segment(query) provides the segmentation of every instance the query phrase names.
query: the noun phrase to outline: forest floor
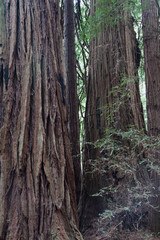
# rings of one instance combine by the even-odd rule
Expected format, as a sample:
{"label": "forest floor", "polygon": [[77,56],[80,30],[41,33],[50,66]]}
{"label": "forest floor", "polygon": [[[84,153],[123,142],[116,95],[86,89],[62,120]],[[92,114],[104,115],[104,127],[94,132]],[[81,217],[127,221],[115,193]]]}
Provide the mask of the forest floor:
{"label": "forest floor", "polygon": [[118,231],[105,233],[97,234],[99,233],[92,233],[91,235],[87,235],[90,233],[86,233],[84,236],[84,240],[159,240],[160,238],[160,236],[153,236],[155,235],[148,231],[144,231],[140,230],[138,231],[125,232],[118,233]]}
{"label": "forest floor", "polygon": [[150,231],[147,227],[147,225],[144,227],[138,227],[138,225],[134,224],[133,224],[131,229],[130,230],[126,228],[125,228],[123,220],[121,222],[119,218],[116,218],[114,222],[110,221],[108,220],[110,219],[105,219],[101,220],[101,218],[96,218],[90,222],[90,225],[88,225],[88,229],[86,229],[83,235],[84,239],[85,240],[160,240],[160,233],[156,234]]}

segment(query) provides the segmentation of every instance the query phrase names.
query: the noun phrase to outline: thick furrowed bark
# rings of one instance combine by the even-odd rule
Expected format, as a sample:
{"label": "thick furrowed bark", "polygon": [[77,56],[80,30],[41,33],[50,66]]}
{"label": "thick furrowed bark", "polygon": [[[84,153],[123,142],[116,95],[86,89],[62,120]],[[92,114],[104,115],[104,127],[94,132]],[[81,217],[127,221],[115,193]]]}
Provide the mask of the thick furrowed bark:
{"label": "thick furrowed bark", "polygon": [[[148,135],[159,136],[160,134],[160,84],[159,80],[160,76],[160,51],[159,28],[159,14],[158,1],[150,0],[142,0],[142,15],[143,33],[144,55],[145,74],[146,80],[146,92],[147,114]],[[159,175],[155,173],[152,180],[155,187],[155,191],[158,198],[153,200],[153,205],[156,206],[158,211],[153,210],[152,215],[152,230],[156,232],[160,232],[160,194],[159,187],[160,179]],[[159,157],[157,153],[157,160]]]}
{"label": "thick furrowed bark", "polygon": [[160,93],[159,95],[160,89],[159,78],[160,72],[159,68],[160,68],[160,52],[159,29],[159,20],[157,4],[155,0],[142,0],[142,14],[143,34],[144,52],[144,56],[146,84],[146,93],[147,111],[148,129],[148,133],[151,135],[156,136],[160,134]]}
{"label": "thick furrowed bark", "polygon": [[4,2],[0,1],[0,6],[4,4],[4,19],[6,28],[7,38],[6,46],[8,59],[5,60],[5,66],[8,66],[8,86],[7,97],[5,100],[5,120],[3,126],[0,130],[0,162],[1,166],[0,179],[1,190],[0,191],[0,210],[1,214],[0,221],[0,239],[14,240],[23,239],[64,239],[82,239],[76,227],[77,221],[77,215],[75,194],[74,175],[71,156],[69,148],[69,143],[65,123],[66,119],[61,86],[58,79],[59,74],[63,77],[63,71],[62,36],[60,23],[59,4],[57,0],[34,1],[5,0]]}

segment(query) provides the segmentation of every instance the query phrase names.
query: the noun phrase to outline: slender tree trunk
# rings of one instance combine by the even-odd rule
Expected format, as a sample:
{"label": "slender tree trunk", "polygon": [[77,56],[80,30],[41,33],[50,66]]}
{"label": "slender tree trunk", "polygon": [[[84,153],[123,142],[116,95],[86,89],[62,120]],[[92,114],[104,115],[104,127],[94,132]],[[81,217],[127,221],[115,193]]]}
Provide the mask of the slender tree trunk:
{"label": "slender tree trunk", "polygon": [[[89,76],[85,126],[86,142],[94,143],[96,140],[104,137],[106,128],[112,128],[116,129],[127,130],[131,125],[138,129],[143,129],[145,128],[142,105],[140,99],[138,80],[138,70],[136,64],[135,49],[136,39],[132,24],[121,20],[114,26],[109,26],[103,29],[99,36],[92,40],[90,47],[90,53]],[[108,208],[106,199],[101,197],[92,197],[92,195],[96,193],[102,188],[110,185],[113,178],[111,171],[104,174],[102,170],[106,171],[107,164],[101,165],[101,161],[94,167],[98,167],[99,171],[93,171],[93,162],[89,160],[101,159],[101,155],[98,148],[94,148],[91,144],[86,144],[84,155],[84,180],[82,200],[82,204],[81,219],[80,217],[82,231],[86,233],[86,239],[88,238],[88,229],[92,229],[92,220],[105,210]],[[91,14],[94,14],[96,0],[91,0]],[[127,98],[128,92],[131,98]]]}
{"label": "slender tree trunk", "polygon": [[29,1],[21,0],[0,0],[0,42],[1,71],[0,74],[0,89],[1,93],[0,98],[0,182],[0,239],[7,240],[34,239],[57,239],[61,240],[76,239],[82,239],[77,229],[77,211],[75,195],[74,173],[70,149],[70,144],[65,123],[66,122],[65,109],[63,98],[63,86],[62,82],[64,77],[63,62],[62,33],[60,23],[59,4],[59,0],[27,0]]}
{"label": "slender tree trunk", "polygon": [[[159,82],[160,76],[160,50],[159,29],[160,31],[159,24],[160,10],[158,0],[142,0],[142,17],[143,33],[144,55],[145,72],[146,82],[146,94],[147,110],[148,132],[149,135],[158,136],[160,135],[160,80]],[[156,207],[156,212],[153,208],[151,219],[152,217],[152,230],[156,232],[160,232],[160,192],[159,188],[160,182],[160,177],[157,173],[153,173],[152,179],[155,189],[152,193],[156,196],[153,200],[152,204]],[[155,158],[159,159],[160,157],[159,153],[157,153]]]}
{"label": "slender tree trunk", "polygon": [[71,143],[71,149],[73,160],[75,176],[76,188],[77,202],[78,204],[81,190],[81,175],[80,156],[79,129],[78,105],[77,86],[76,66],[75,45],[75,41],[74,20],[74,5],[73,0],[65,0],[64,3],[64,24],[65,40],[64,38],[65,44],[65,51],[66,73],[66,77],[67,85],[66,92],[67,96],[68,118],[68,125],[69,135]]}

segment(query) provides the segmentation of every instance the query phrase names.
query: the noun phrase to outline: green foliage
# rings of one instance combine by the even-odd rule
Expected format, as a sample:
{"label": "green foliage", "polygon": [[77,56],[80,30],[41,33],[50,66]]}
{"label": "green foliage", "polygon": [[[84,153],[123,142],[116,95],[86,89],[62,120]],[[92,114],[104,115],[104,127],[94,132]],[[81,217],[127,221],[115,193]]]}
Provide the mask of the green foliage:
{"label": "green foliage", "polygon": [[117,116],[119,115],[119,113],[123,107],[125,107],[128,103],[129,105],[130,97],[131,99],[129,88],[129,84],[132,83],[134,84],[137,79],[133,78],[127,78],[125,74],[121,74],[121,81],[119,84],[112,88],[113,89],[109,92],[108,97],[110,100],[108,101],[109,103],[103,107],[101,107],[101,109],[104,114],[105,111],[107,118],[106,116],[107,125],[110,126],[114,127],[119,120]]}
{"label": "green foliage", "polygon": [[124,18],[126,13],[132,14],[132,15],[136,21],[136,22],[140,20],[141,16],[141,2],[138,0],[132,0],[134,1],[128,0],[123,1],[115,0],[98,0],[96,4],[95,5],[95,10],[92,14],[89,19],[89,30],[90,38],[94,37],[100,32],[107,26],[111,27],[115,25],[120,21],[123,21]]}
{"label": "green foliage", "polygon": [[[107,209],[100,215],[100,219],[107,221],[107,218],[114,226],[118,218],[122,225],[125,225],[128,218],[132,220],[131,225],[132,229],[139,230],[142,224],[145,223],[145,218],[148,211],[154,210],[159,212],[159,207],[152,203],[157,199],[157,188],[152,178],[153,174],[160,177],[160,156],[159,152],[160,148],[160,142],[158,137],[148,136],[145,134],[143,130],[139,131],[132,127],[129,129],[125,131],[112,129],[113,128],[107,128],[105,137],[96,141],[93,145],[95,148],[100,150],[101,156],[99,159],[93,161],[93,168],[100,162],[104,162],[98,166],[102,166],[101,174],[105,176],[113,176],[113,179],[109,181],[108,185],[103,187],[96,193],[91,196],[96,197],[102,197],[106,199]],[[98,170],[100,173],[100,168]]]}
{"label": "green foliage", "polygon": [[[98,148],[100,152],[103,156],[103,159],[107,160],[109,164],[109,169],[114,168],[118,168],[124,171],[125,175],[127,173],[133,173],[137,170],[131,165],[132,163],[131,161],[132,153],[134,153],[133,156],[141,159],[138,163],[139,165],[146,164],[150,172],[153,168],[159,174],[160,167],[157,163],[157,158],[152,153],[152,151],[158,151],[160,147],[160,142],[158,137],[149,136],[145,134],[143,128],[141,131],[137,130],[133,127],[130,127],[129,129],[125,131],[112,129],[113,128],[107,128],[105,137],[101,139],[99,139],[93,144],[95,148]],[[151,160],[150,158],[146,158],[146,155],[151,157]],[[121,155],[123,158],[121,162],[120,160]],[[144,153],[144,157],[142,157],[143,155]]]}

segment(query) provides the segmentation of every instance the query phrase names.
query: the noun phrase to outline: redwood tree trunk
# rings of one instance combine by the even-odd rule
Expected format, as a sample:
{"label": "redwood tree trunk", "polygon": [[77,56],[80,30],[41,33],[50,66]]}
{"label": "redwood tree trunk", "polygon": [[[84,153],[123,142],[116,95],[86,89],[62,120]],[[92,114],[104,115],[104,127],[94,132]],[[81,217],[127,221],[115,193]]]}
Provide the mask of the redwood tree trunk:
{"label": "redwood tree trunk", "polygon": [[73,160],[74,169],[75,175],[76,189],[77,201],[78,204],[80,195],[81,189],[81,176],[80,155],[79,130],[78,104],[77,87],[76,65],[75,44],[74,18],[74,4],[73,0],[65,0],[64,3],[64,31],[65,39],[64,37],[65,47],[65,52],[66,74],[66,94],[67,98],[68,118],[68,126],[69,134],[71,145],[71,149]]}
{"label": "redwood tree trunk", "polygon": [[144,54],[145,67],[146,83],[146,93],[147,109],[148,131],[150,135],[154,135],[156,136],[160,134],[160,83],[159,79],[160,75],[160,51],[159,28],[159,19],[158,12],[159,10],[157,6],[158,2],[159,1],[153,0],[142,0],[142,16],[143,32]]}
{"label": "redwood tree trunk", "polygon": [[[160,134],[160,77],[160,50],[159,29],[160,31],[159,24],[160,10],[158,0],[142,0],[142,17],[143,33],[144,55],[145,72],[146,84],[146,94],[147,112],[148,135],[159,136]],[[159,187],[160,183],[160,176],[156,173],[154,173],[152,179],[155,188],[154,193],[156,197],[153,200],[153,204],[156,208],[156,212],[153,208],[152,215],[152,230],[156,232],[160,232],[160,191]],[[159,159],[159,155],[158,152],[156,158]]]}
{"label": "redwood tree trunk", "polygon": [[[136,63],[135,51],[136,47],[136,39],[132,23],[121,19],[115,26],[109,26],[103,29],[96,38],[92,40],[90,47],[90,53],[89,76],[87,102],[85,121],[85,126],[86,142],[93,143],[98,139],[105,137],[105,128],[111,128],[116,130],[120,129],[126,131],[131,125],[138,129],[143,129],[145,128],[142,105],[140,99],[138,80],[138,69]],[[81,219],[80,219],[82,231],[85,233],[86,239],[90,239],[87,234],[92,227],[92,220],[97,217],[106,209],[108,208],[105,198],[99,197],[93,197],[92,195],[98,192],[102,188],[110,185],[113,177],[111,171],[107,173],[107,163],[101,168],[101,156],[99,149],[89,144],[86,143],[84,155],[84,180],[82,200],[82,204]],[[90,172],[94,169],[92,160],[96,160],[100,162],[95,167],[99,166],[99,171]],[[91,14],[94,14],[95,8],[96,0],[91,0]],[[131,97],[127,97],[128,93]],[[104,170],[106,174],[102,174]]]}
{"label": "redwood tree trunk", "polygon": [[64,77],[63,60],[62,35],[60,21],[59,4],[59,0],[21,0],[0,0],[0,44],[0,89],[1,93],[0,98],[0,195],[0,239],[13,240],[28,239],[58,239],[62,240],[75,239],[82,239],[77,229],[77,214],[75,193],[74,174],[69,141],[65,123],[66,121],[62,82]]}

